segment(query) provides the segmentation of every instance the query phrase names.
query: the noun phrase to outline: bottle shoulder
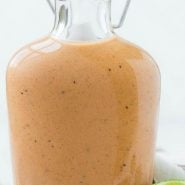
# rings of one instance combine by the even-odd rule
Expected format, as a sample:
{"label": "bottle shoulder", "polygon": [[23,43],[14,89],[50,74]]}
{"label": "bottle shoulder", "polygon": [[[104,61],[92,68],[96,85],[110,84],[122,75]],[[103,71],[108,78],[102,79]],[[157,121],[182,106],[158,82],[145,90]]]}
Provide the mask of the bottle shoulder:
{"label": "bottle shoulder", "polygon": [[117,37],[117,39],[118,39],[121,44],[122,42],[123,47],[128,48],[125,50],[129,51],[129,50],[131,51],[127,53],[131,56],[141,58],[139,57],[147,59],[156,63],[154,59],[149,52],[144,49],[140,46],[132,42],[127,40],[120,37]]}
{"label": "bottle shoulder", "polygon": [[15,53],[10,60],[8,67],[8,68],[15,67],[19,66],[22,62],[29,60],[33,60],[35,57],[35,59],[40,57],[40,56],[44,54],[51,53],[60,48],[61,46],[61,45],[55,42],[47,36],[42,38],[41,38],[26,45],[21,48],[16,52]]}
{"label": "bottle shoulder", "polygon": [[115,83],[120,83],[120,86],[125,85],[121,83],[124,81],[130,83],[134,80],[136,80],[138,84],[145,84],[147,80],[149,84],[160,84],[160,74],[157,66],[152,57],[145,51],[139,47],[123,39],[117,38],[111,40],[95,43],[79,44],[81,43],[65,43],[48,37],[32,43],[24,47],[16,53],[10,63],[8,70],[8,79],[11,79],[21,81],[26,79],[30,82],[35,82],[35,79],[42,79],[43,85],[47,80],[51,81],[55,76],[59,81],[64,80],[70,81],[72,78],[77,77],[81,80],[85,79],[89,79],[96,81],[103,79],[106,79],[107,83],[111,80],[115,81]]}
{"label": "bottle shoulder", "polygon": [[148,63],[152,65],[160,75],[160,70],[156,61],[153,57],[149,52],[138,45],[127,40],[120,37],[117,37],[117,38],[122,45],[123,47],[123,54],[125,50],[126,51],[126,55],[128,56],[125,57],[131,60],[134,60],[135,62],[137,61],[141,61],[144,62],[140,65],[144,65],[144,63]]}
{"label": "bottle shoulder", "polygon": [[[119,61],[123,61],[129,65],[133,68],[145,68],[146,65],[149,68],[154,68],[159,74],[159,69],[156,63],[149,53],[140,47],[124,39],[117,36],[106,40],[95,42],[79,43],[66,42],[55,39],[50,36],[47,36],[29,44],[21,48],[12,58],[9,64],[8,68],[18,68],[21,64],[30,63],[34,63],[41,66],[44,61],[51,62],[53,63],[53,59],[57,60],[58,63],[66,60],[79,60],[78,64],[85,59],[86,61],[93,62],[97,62],[101,60],[105,62],[105,61],[109,60],[111,62]],[[35,61],[39,61],[39,64],[35,62]]]}

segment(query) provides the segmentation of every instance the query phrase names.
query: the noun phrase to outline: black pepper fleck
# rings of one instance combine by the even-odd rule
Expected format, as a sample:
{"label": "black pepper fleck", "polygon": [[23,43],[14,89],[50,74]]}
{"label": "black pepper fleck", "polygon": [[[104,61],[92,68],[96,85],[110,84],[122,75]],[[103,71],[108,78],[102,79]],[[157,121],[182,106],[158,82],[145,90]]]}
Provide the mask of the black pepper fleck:
{"label": "black pepper fleck", "polygon": [[76,84],[76,81],[74,79],[73,83]]}
{"label": "black pepper fleck", "polygon": [[111,68],[108,69],[110,73],[111,69]]}
{"label": "black pepper fleck", "polygon": [[127,109],[130,107],[126,106],[124,107]]}
{"label": "black pepper fleck", "polygon": [[128,151],[130,151],[130,148],[128,147],[125,149]]}
{"label": "black pepper fleck", "polygon": [[19,94],[23,95],[25,93],[22,92]]}
{"label": "black pepper fleck", "polygon": [[88,148],[85,150],[88,152],[90,152],[90,149]]}
{"label": "black pepper fleck", "polygon": [[119,65],[120,70],[122,67],[122,65]]}

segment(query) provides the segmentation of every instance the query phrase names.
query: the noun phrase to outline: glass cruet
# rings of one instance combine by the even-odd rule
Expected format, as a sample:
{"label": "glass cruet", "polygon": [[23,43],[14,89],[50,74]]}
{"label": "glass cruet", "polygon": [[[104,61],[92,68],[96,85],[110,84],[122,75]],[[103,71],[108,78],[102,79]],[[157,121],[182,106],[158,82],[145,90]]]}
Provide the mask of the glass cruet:
{"label": "glass cruet", "polygon": [[14,55],[8,67],[7,74],[7,93],[12,150],[15,185],[135,185],[152,185],[157,122],[160,93],[160,76],[158,68],[151,56],[142,49],[117,36],[114,31],[121,26],[124,20],[130,2],[128,0],[118,25],[113,25],[111,19],[111,0],[55,0],[55,22],[53,30],[49,35],[22,48]]}

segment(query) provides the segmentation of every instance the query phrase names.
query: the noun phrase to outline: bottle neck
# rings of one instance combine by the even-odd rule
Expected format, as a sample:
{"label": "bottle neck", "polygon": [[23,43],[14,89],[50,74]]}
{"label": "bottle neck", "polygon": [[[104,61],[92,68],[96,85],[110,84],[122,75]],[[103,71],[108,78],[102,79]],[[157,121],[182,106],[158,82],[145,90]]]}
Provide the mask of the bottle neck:
{"label": "bottle neck", "polygon": [[94,41],[111,37],[113,33],[112,33],[110,13],[110,1],[108,0],[55,0],[55,23],[54,28],[52,32],[53,36],[58,38],[62,40],[75,41]]}

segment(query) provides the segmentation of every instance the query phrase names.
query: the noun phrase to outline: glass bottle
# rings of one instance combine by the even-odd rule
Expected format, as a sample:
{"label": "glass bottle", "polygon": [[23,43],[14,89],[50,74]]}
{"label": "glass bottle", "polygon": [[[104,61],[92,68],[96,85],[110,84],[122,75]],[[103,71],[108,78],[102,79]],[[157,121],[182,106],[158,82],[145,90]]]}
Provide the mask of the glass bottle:
{"label": "glass bottle", "polygon": [[110,1],[106,0],[56,0],[56,16],[55,25],[52,33],[45,37],[24,47],[15,54],[8,67],[7,74],[7,91],[11,137],[15,184],[20,185],[123,185],[151,185],[153,176],[153,161],[155,149],[156,125],[160,94],[160,75],[157,66],[151,57],[142,49],[115,35],[111,22],[110,7]]}

